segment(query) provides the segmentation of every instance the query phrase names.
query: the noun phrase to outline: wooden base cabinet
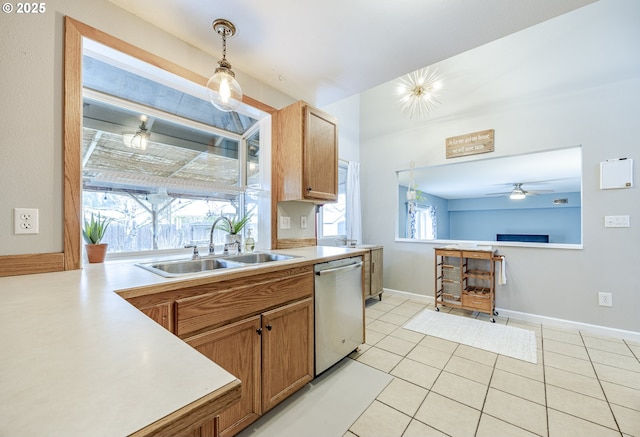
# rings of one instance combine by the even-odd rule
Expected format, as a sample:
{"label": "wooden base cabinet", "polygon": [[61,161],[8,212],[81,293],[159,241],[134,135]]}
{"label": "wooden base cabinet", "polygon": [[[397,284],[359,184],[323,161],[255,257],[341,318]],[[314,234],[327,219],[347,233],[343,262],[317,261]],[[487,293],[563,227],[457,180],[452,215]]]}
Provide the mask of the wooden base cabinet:
{"label": "wooden base cabinet", "polygon": [[309,298],[262,314],[262,403],[264,413],[285,399],[313,379],[314,370],[313,341],[314,329],[313,300]]}
{"label": "wooden base cabinet", "polygon": [[241,402],[219,415],[220,436],[233,436],[259,418],[261,414],[272,408],[313,379],[313,300],[309,298],[201,334],[184,340],[190,345],[242,381],[242,389]]}
{"label": "wooden base cabinet", "polygon": [[313,296],[314,278],[313,265],[274,270],[266,273],[184,288],[162,293],[146,295],[128,299],[135,306],[241,381],[241,400],[194,431],[189,437],[232,437],[314,378],[314,315]]}
{"label": "wooden base cabinet", "polygon": [[382,301],[383,285],[383,246],[377,246],[372,248],[365,254],[363,259],[364,263],[364,271],[363,269],[364,278],[365,298],[378,297]]}
{"label": "wooden base cabinet", "polygon": [[[241,401],[219,415],[220,436],[232,436],[259,418],[262,412],[261,405],[261,341],[259,333],[261,326],[261,316],[255,316],[250,318],[200,334],[185,340],[191,346],[235,376],[242,381],[242,388]],[[213,424],[205,424],[204,428],[209,427]]]}

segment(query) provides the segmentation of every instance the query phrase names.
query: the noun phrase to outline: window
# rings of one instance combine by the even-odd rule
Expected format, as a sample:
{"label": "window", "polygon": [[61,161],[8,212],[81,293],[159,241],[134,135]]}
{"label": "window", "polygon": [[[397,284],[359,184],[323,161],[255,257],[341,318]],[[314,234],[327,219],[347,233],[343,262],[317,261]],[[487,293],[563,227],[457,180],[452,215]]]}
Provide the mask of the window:
{"label": "window", "polygon": [[337,202],[323,205],[320,212],[318,221],[320,225],[318,230],[319,238],[338,237],[344,238],[346,235],[346,195],[347,167],[346,163],[339,163],[338,170],[338,197]]}
{"label": "window", "polygon": [[[260,120],[246,115],[217,111],[209,102],[185,90],[194,84],[168,84],[167,80],[157,81],[135,72],[127,71],[98,57],[93,58],[84,54],[83,73],[82,207],[85,218],[92,213],[113,219],[102,242],[109,244],[108,253],[134,252],[182,248],[186,245],[208,245],[211,226],[217,217],[253,215],[245,230],[251,229],[253,237],[259,242],[258,218],[260,210],[269,211],[264,202],[268,197],[261,189],[265,176],[261,164]],[[222,243],[224,231],[215,230],[214,242]],[[150,133],[143,145],[134,138],[142,138],[139,132]]]}
{"label": "window", "polygon": [[436,238],[437,234],[436,210],[434,206],[424,206],[414,202],[407,202],[408,214],[407,213],[408,223],[409,238],[417,239],[432,240]]}

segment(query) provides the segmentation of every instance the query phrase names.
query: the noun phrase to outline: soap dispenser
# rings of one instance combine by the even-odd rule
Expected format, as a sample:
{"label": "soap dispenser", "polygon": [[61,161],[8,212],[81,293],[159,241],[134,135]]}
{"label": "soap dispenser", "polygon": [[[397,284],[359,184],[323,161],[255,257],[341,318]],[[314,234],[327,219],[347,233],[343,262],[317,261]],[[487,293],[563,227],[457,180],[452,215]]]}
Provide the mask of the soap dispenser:
{"label": "soap dispenser", "polygon": [[246,253],[250,253],[254,251],[255,247],[255,241],[253,237],[252,236],[252,230],[250,229],[249,228],[247,237],[245,243],[245,251]]}

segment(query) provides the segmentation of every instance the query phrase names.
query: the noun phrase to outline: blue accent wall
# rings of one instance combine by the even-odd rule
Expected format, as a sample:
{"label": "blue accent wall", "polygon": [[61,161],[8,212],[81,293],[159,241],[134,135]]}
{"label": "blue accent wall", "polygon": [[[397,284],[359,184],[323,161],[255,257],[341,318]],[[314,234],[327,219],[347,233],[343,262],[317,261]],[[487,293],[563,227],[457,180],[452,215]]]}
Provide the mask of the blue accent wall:
{"label": "blue accent wall", "polygon": [[[496,234],[528,234],[549,235],[549,242],[561,244],[581,244],[581,194],[577,193],[558,193],[529,196],[522,200],[512,200],[505,196],[448,200],[425,193],[426,200],[420,204],[436,206],[438,225],[438,239],[452,240],[496,241]],[[406,239],[406,187],[399,188],[399,236]],[[567,200],[567,204],[554,204],[553,200],[562,198]]]}

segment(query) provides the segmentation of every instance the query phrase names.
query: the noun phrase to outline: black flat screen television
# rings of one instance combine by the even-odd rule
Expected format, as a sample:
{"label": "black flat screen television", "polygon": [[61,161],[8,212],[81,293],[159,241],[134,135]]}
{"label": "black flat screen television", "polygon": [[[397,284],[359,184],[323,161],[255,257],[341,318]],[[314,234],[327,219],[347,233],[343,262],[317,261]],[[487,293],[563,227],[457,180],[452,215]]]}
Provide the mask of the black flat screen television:
{"label": "black flat screen television", "polygon": [[527,242],[545,243],[549,243],[549,235],[525,234],[497,234],[497,241]]}

